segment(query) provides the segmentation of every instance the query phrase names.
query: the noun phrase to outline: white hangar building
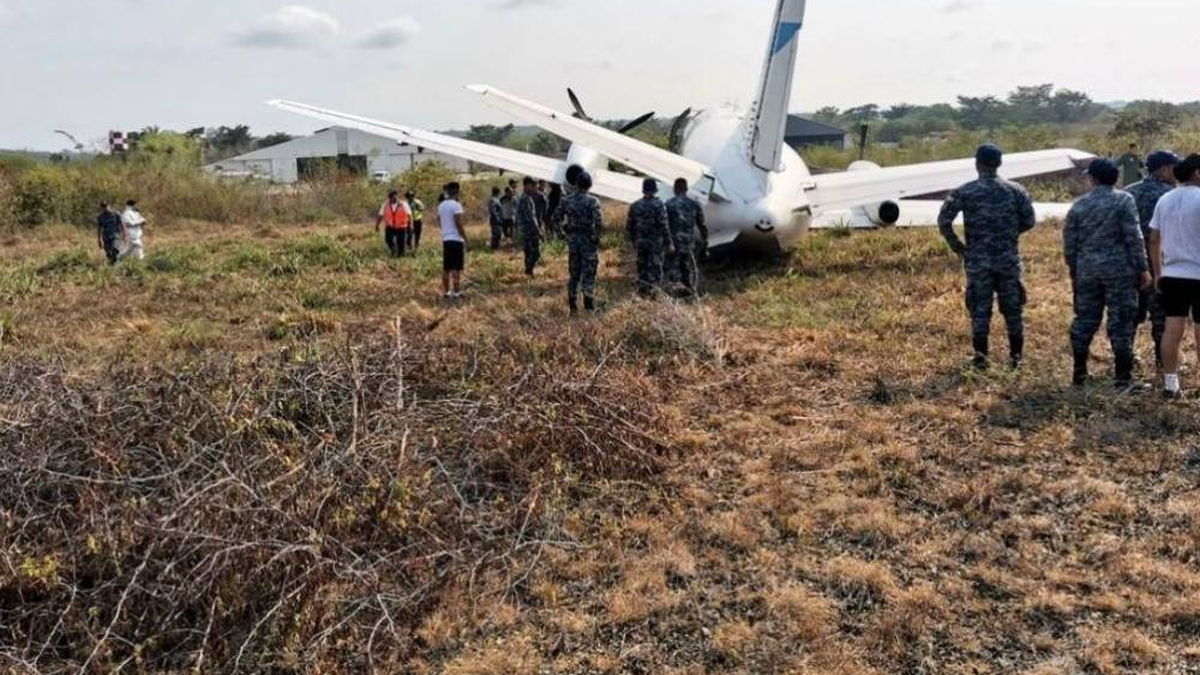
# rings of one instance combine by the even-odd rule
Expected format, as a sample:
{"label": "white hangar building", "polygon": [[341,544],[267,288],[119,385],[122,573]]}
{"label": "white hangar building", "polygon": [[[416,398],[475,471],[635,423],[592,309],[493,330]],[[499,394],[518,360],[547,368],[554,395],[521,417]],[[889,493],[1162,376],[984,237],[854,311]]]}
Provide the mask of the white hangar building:
{"label": "white hangar building", "polygon": [[455,157],[429,151],[416,146],[399,144],[394,140],[353,129],[330,127],[308,136],[207,165],[205,169],[215,173],[234,176],[254,176],[285,184],[295,183],[335,162],[343,169],[368,176],[384,173],[390,176],[398,176],[424,162],[438,161],[458,172],[469,172],[468,162]]}

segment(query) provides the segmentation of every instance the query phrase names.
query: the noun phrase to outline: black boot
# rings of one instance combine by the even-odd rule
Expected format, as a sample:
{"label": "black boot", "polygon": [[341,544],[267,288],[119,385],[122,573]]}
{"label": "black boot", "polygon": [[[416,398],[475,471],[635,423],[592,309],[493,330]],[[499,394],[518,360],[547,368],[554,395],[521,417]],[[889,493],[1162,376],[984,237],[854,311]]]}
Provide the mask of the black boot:
{"label": "black boot", "polygon": [[1090,355],[1088,351],[1074,351],[1074,363],[1073,384],[1077,387],[1081,387],[1085,385],[1088,379],[1088,363]]}
{"label": "black boot", "polygon": [[574,316],[578,314],[578,309],[577,298],[573,295],[569,295],[568,299],[569,305],[570,315]]}
{"label": "black boot", "polygon": [[1123,353],[1115,355],[1115,386],[1119,389],[1126,389],[1132,386],[1133,380],[1134,358],[1132,353]]}
{"label": "black boot", "polygon": [[974,355],[972,359],[972,366],[978,370],[986,370],[989,365],[989,340],[987,336],[974,336],[973,341]]}
{"label": "black boot", "polygon": [[595,303],[594,298],[585,295],[584,299],[584,303],[585,311],[589,313],[595,313]]}
{"label": "black boot", "polygon": [[1015,370],[1020,368],[1023,362],[1024,344],[1024,335],[1009,335],[1010,347],[1010,366]]}

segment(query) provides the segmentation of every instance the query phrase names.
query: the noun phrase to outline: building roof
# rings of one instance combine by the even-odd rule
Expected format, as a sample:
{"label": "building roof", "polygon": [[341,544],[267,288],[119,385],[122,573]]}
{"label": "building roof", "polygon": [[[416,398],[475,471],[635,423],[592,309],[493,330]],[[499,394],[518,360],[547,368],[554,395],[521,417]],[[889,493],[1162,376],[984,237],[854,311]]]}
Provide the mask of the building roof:
{"label": "building roof", "polygon": [[330,127],[318,131],[311,135],[227,159],[222,161],[261,161],[282,159],[335,157],[341,154],[361,156],[411,155],[420,151],[417,147],[399,144],[393,139],[364,132],[359,130],[340,127]]}
{"label": "building roof", "polygon": [[789,138],[800,137],[844,137],[847,132],[842,128],[819,122],[796,115],[788,115],[785,137]]}

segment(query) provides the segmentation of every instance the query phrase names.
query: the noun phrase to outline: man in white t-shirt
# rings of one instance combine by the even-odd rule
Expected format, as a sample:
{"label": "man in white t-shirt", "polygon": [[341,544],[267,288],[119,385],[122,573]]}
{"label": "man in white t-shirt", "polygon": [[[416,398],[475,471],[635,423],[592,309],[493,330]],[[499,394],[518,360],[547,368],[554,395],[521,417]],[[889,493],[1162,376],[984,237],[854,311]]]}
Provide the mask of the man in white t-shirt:
{"label": "man in white t-shirt", "polygon": [[144,260],[144,232],[145,220],[137,209],[135,200],[128,200],[125,209],[121,214],[121,218],[124,234],[124,241],[119,257],[124,258],[131,257],[136,260]]}
{"label": "man in white t-shirt", "polygon": [[1164,398],[1173,399],[1180,397],[1179,365],[1181,345],[1189,317],[1196,323],[1197,348],[1200,353],[1200,154],[1194,154],[1175,166],[1175,175],[1181,186],[1160,199],[1150,224],[1151,234],[1150,249],[1155,276],[1167,322],[1163,345],[1164,373]]}
{"label": "man in white t-shirt", "polygon": [[443,285],[444,297],[451,299],[461,297],[461,278],[465,265],[465,257],[467,242],[464,225],[464,209],[459,200],[460,186],[456,181],[445,186],[446,200],[439,203],[438,212],[443,248]]}

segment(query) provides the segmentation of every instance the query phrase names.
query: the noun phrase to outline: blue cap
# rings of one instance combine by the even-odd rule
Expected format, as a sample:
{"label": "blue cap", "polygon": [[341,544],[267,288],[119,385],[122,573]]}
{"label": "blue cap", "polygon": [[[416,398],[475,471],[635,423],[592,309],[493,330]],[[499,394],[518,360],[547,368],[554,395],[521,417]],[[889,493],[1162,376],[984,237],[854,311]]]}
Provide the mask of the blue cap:
{"label": "blue cap", "polygon": [[658,190],[658,182],[652,178],[646,178],[643,182],[643,194],[657,194]]}
{"label": "blue cap", "polygon": [[1088,167],[1087,174],[1103,185],[1115,185],[1118,181],[1120,177],[1120,171],[1117,166],[1112,160],[1105,158],[1094,160]]}
{"label": "blue cap", "polygon": [[1153,173],[1165,167],[1174,166],[1180,162],[1180,158],[1173,152],[1164,150],[1160,150],[1152,153],[1146,158],[1146,165],[1149,172]]}

